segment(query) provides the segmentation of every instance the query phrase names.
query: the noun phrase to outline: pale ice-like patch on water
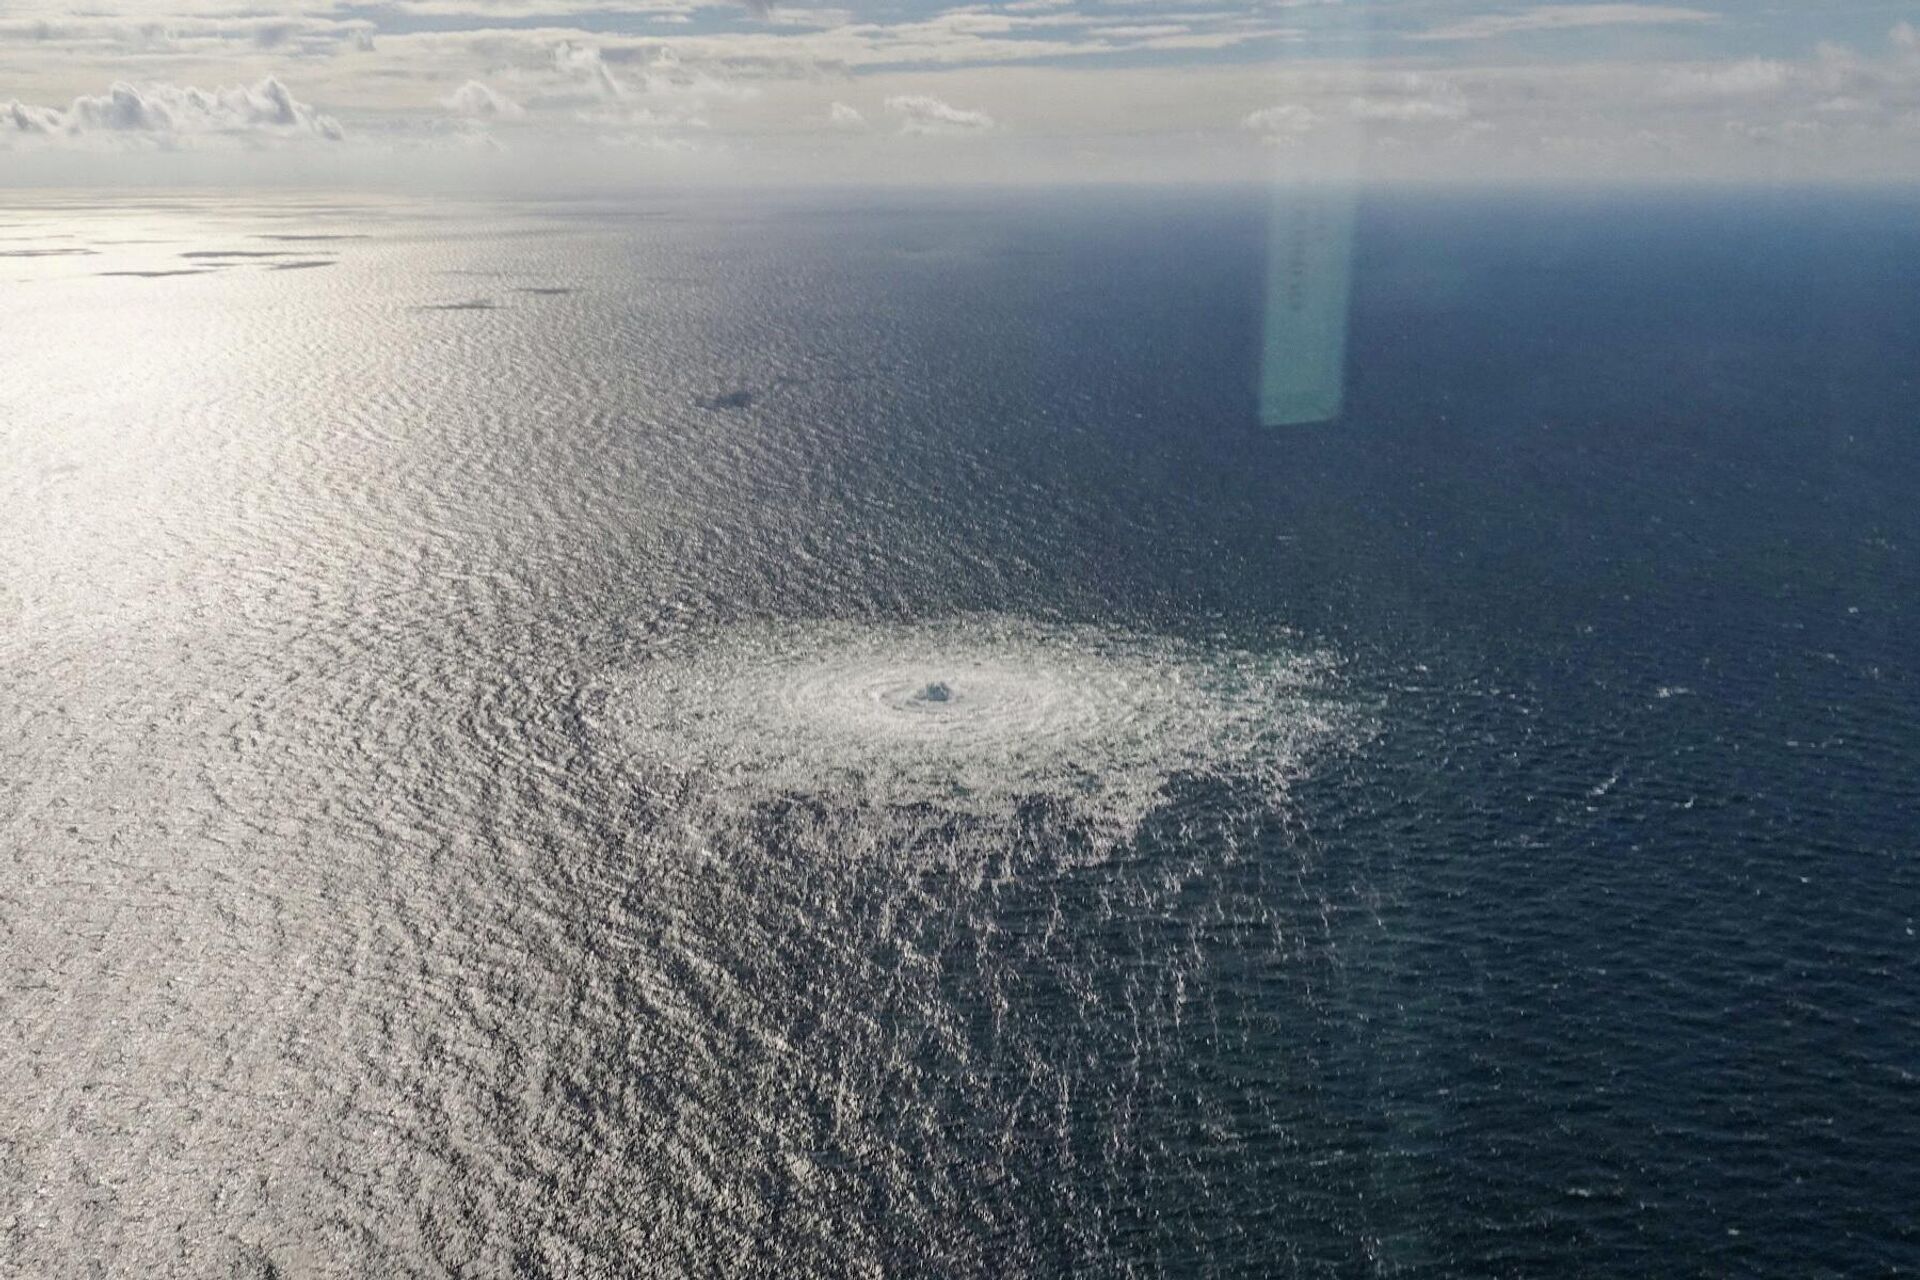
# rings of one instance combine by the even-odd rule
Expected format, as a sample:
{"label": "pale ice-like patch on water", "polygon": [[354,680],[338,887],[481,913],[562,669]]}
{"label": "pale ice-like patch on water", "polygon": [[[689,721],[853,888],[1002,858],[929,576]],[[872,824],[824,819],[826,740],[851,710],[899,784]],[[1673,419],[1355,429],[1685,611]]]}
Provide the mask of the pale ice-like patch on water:
{"label": "pale ice-like patch on water", "polygon": [[1225,778],[1278,803],[1311,752],[1340,736],[1354,718],[1330,690],[1335,666],[1329,655],[1282,648],[1259,651],[1102,627],[1049,625],[999,615],[920,624],[817,622],[751,624],[686,636],[635,668],[606,703],[606,730],[641,766],[660,770],[732,809],[797,795],[863,811],[888,808],[950,814],[976,822],[1005,823],[1035,800],[1100,844],[1127,839],[1181,776]]}

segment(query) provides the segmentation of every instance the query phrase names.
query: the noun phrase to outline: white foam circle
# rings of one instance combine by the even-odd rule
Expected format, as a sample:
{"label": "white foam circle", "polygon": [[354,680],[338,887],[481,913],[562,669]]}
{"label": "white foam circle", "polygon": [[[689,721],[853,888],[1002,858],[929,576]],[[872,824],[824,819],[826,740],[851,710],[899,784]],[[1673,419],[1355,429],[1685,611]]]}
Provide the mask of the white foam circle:
{"label": "white foam circle", "polygon": [[1006,819],[1024,802],[1041,798],[1098,837],[1131,835],[1177,774],[1243,779],[1276,800],[1312,750],[1332,738],[1347,719],[1330,689],[1333,666],[1327,655],[1208,646],[1148,634],[1089,627],[1052,626],[1003,617],[973,617],[931,624],[788,623],[745,626],[687,637],[636,669],[608,706],[606,726],[624,750],[683,778],[706,779],[718,795],[747,805],[796,794],[852,806],[928,806],[981,819]]}

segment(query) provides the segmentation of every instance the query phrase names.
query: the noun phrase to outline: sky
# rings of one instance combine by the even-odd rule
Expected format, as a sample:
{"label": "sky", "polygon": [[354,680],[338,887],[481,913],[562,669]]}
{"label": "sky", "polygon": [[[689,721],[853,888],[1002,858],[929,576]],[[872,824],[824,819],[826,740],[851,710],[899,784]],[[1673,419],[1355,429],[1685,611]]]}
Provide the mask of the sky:
{"label": "sky", "polygon": [[225,182],[246,179],[475,184],[505,190],[723,182],[1194,182],[1351,175],[1409,183],[1660,182],[1907,183],[1920,175],[1920,0],[1703,0],[1699,3],[1508,3],[1480,0],[1030,0],[963,4],[932,0],[846,0],[842,5],[730,0],[0,0],[0,184]]}

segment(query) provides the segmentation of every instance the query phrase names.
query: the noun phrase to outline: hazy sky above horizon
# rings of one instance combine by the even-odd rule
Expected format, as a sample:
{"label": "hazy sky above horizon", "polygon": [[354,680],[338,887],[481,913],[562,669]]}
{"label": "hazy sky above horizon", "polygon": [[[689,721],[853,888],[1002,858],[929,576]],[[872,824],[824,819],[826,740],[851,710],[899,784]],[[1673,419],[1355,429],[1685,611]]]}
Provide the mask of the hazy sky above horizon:
{"label": "hazy sky above horizon", "polygon": [[1908,181],[1920,170],[1920,4],[1879,1],[1517,4],[1469,0],[1037,0],[952,5],[938,0],[848,0],[842,7],[715,0],[12,0],[0,8],[0,182],[238,181],[247,178],[447,179],[507,187],[695,181],[866,181],[1231,180],[1350,164],[1383,179]]}

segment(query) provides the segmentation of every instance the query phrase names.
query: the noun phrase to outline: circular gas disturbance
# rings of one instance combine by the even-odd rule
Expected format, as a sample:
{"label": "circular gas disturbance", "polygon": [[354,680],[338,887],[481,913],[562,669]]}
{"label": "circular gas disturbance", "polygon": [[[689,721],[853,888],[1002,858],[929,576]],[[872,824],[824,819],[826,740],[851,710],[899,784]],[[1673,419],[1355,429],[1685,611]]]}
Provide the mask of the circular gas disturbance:
{"label": "circular gas disturbance", "polygon": [[1333,664],[1323,655],[1208,647],[1153,635],[1100,628],[1048,626],[998,616],[919,625],[759,624],[688,636],[641,667],[611,704],[608,728],[642,762],[712,786],[717,800],[749,805],[796,794],[859,807],[928,806],[983,820],[1008,819],[1023,802],[1045,799],[1097,838],[1125,839],[1178,775],[1231,777],[1277,801],[1310,750],[1329,741],[1349,719],[1327,689]]}

